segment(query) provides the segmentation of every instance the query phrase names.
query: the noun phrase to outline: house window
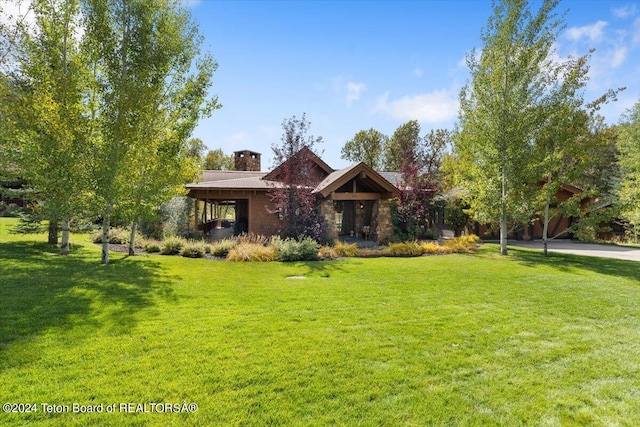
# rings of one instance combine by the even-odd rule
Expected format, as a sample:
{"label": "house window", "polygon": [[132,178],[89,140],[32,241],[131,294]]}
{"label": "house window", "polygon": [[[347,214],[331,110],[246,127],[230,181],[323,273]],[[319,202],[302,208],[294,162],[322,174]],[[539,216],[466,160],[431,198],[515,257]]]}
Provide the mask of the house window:
{"label": "house window", "polygon": [[343,217],[343,213],[341,212],[336,212],[335,217],[335,223],[336,229],[339,235],[342,231]]}

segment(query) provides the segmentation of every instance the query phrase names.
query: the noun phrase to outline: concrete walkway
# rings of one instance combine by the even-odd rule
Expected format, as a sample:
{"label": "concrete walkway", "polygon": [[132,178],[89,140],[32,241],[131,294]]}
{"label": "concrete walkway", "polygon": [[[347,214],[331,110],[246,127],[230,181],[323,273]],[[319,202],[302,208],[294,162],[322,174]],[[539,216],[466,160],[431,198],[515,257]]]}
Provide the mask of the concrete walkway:
{"label": "concrete walkway", "polygon": [[[565,253],[586,256],[591,256],[627,260],[640,261],[640,248],[611,245],[597,244],[591,244],[568,240],[553,240],[548,242],[548,248],[549,252]],[[542,251],[543,245],[542,240],[528,241],[521,241],[509,240],[507,245],[512,246],[531,248]]]}

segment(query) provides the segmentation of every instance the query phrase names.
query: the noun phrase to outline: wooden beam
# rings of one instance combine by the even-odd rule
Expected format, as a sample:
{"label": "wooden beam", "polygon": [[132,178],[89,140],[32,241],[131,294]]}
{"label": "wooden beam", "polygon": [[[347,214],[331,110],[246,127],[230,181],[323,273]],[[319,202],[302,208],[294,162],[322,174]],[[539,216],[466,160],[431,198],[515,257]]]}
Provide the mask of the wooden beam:
{"label": "wooden beam", "polygon": [[387,193],[370,193],[356,192],[354,193],[332,193],[329,198],[332,200],[344,201],[355,200],[377,200],[385,198],[389,198]]}

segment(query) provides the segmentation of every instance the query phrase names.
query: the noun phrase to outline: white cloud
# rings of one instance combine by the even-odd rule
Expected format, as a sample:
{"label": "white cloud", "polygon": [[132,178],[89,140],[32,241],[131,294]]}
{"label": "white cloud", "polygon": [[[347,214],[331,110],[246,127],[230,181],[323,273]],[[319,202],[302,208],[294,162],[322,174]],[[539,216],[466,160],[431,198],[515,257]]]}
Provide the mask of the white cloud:
{"label": "white cloud", "polygon": [[628,4],[624,6],[616,8],[616,7],[612,8],[612,14],[617,18],[623,19],[627,18],[636,14],[636,7],[635,3],[630,5]]}
{"label": "white cloud", "polygon": [[433,91],[435,92],[412,95],[408,95],[395,100],[389,100],[389,92],[384,93],[378,100],[372,112],[388,114],[396,119],[403,120],[417,120],[421,122],[432,123],[439,123],[453,120],[457,116],[458,108],[458,103],[457,94],[444,90]]}
{"label": "white cloud", "polygon": [[627,47],[621,46],[623,47],[618,47],[614,49],[611,53],[611,61],[610,63],[612,68],[617,68],[621,66],[625,61],[627,57],[628,51]]}
{"label": "white cloud", "polygon": [[351,81],[346,84],[346,91],[345,102],[349,107],[353,101],[357,101],[360,97],[361,92],[365,90],[366,87],[364,83],[358,82],[351,82]]}
{"label": "white cloud", "polygon": [[605,21],[599,21],[594,24],[580,27],[572,27],[567,30],[566,34],[569,39],[573,41],[578,41],[581,39],[586,38],[593,42],[597,42],[601,40],[603,36],[604,28],[609,24]]}

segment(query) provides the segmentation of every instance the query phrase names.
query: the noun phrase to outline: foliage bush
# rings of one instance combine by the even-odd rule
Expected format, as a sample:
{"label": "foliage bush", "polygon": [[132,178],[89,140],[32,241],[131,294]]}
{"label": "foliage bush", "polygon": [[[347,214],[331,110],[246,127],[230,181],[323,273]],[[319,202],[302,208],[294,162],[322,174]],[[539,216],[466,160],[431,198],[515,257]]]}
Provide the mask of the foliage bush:
{"label": "foliage bush", "polygon": [[317,260],[320,248],[320,244],[310,237],[306,237],[299,240],[291,239],[292,238],[283,239],[276,237],[271,240],[271,244],[270,246],[276,249],[277,259],[284,262],[299,261],[306,261]]}
{"label": "foliage bush", "polygon": [[270,238],[263,235],[256,234],[252,233],[245,233],[236,237],[235,240],[236,244],[244,244],[242,243],[251,244],[255,244],[259,245],[268,246],[270,242]]}
{"label": "foliage bush", "polygon": [[153,240],[149,241],[144,242],[144,245],[143,247],[147,253],[157,253],[161,251],[161,243],[157,241]]}
{"label": "foliage bush", "polygon": [[163,232],[165,237],[172,236],[183,235],[191,230],[190,225],[190,221],[192,208],[192,204],[187,197],[181,197],[175,197],[163,205],[161,209],[161,213],[163,220]]}
{"label": "foliage bush", "polygon": [[477,244],[480,241],[478,237],[474,235],[467,236],[456,237],[452,239],[445,241],[442,246],[451,250],[451,252],[458,253],[462,253],[475,251],[477,248]]}
{"label": "foliage bush", "polygon": [[357,257],[366,258],[375,258],[384,256],[383,252],[381,250],[370,248],[359,248],[357,251]]}
{"label": "foliage bush", "polygon": [[200,258],[204,257],[207,252],[207,244],[201,241],[189,240],[183,246],[180,253],[183,257],[196,258]]}
{"label": "foliage bush", "polygon": [[187,242],[185,239],[178,237],[168,237],[162,242],[161,249],[160,253],[164,255],[175,255],[179,254]]}
{"label": "foliage bush", "polygon": [[442,246],[435,242],[421,242],[420,245],[420,249],[423,255],[424,254],[438,254],[443,253]]}
{"label": "foliage bush", "polygon": [[228,260],[233,261],[238,261],[242,262],[246,261],[265,262],[275,261],[277,259],[276,250],[273,246],[264,246],[260,244],[250,243],[239,243],[229,250],[227,257]]}
{"label": "foliage bush", "polygon": [[407,242],[390,243],[387,247],[383,249],[383,254],[386,256],[405,257],[419,256],[423,254],[420,244],[416,241],[409,241]]}
{"label": "foliage bush", "polygon": [[338,241],[334,246],[323,246],[319,249],[318,256],[321,259],[328,259],[344,257],[354,257],[358,256],[358,249],[356,243],[350,244]]}
{"label": "foliage bush", "polygon": [[237,244],[237,239],[224,239],[211,244],[211,254],[217,257],[226,258],[230,250],[234,248]]}
{"label": "foliage bush", "polygon": [[343,242],[339,242],[334,245],[333,249],[336,257],[352,257],[357,256],[358,252],[357,244],[348,244]]}
{"label": "foliage bush", "polygon": [[326,245],[324,245],[320,247],[318,254],[319,259],[325,260],[328,259],[335,258],[333,247]]}

